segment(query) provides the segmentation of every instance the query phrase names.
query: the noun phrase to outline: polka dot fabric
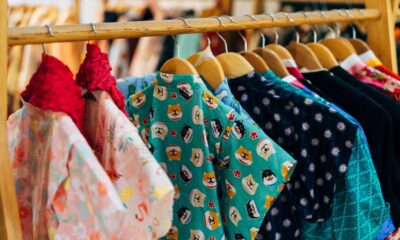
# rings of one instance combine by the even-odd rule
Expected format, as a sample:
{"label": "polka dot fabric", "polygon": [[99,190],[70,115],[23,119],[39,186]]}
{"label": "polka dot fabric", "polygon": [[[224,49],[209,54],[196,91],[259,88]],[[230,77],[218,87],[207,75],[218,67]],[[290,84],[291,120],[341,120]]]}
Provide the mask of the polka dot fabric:
{"label": "polka dot fabric", "polygon": [[300,235],[299,223],[301,219],[311,222],[321,222],[330,217],[332,213],[332,201],[337,181],[342,178],[346,172],[352,149],[353,142],[356,136],[357,126],[353,124],[334,110],[311,99],[278,87],[265,81],[266,79],[253,72],[240,78],[230,80],[229,84],[232,91],[243,107],[268,135],[293,156],[298,162],[296,170],[286,188],[274,202],[263,223],[256,239],[298,239]]}

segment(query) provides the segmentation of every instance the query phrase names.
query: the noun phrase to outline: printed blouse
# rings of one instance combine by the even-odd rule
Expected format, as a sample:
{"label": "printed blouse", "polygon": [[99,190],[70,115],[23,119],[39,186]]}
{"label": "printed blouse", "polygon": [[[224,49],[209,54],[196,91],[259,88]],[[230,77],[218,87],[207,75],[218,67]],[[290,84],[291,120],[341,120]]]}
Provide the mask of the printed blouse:
{"label": "printed blouse", "polygon": [[337,182],[346,172],[351,153],[352,145],[356,135],[357,127],[339,114],[333,108],[329,108],[311,99],[277,87],[255,72],[252,72],[242,77],[228,81],[230,88],[243,107],[267,134],[294,157],[299,160],[296,169],[287,187],[275,201],[260,229],[258,238],[263,239],[291,239],[300,237],[300,220],[304,219],[311,222],[323,221],[331,216],[332,208],[332,202]]}
{"label": "printed blouse", "polygon": [[165,238],[170,239],[248,239],[254,239],[263,220],[273,201],[284,188],[294,169],[296,161],[263,133],[261,129],[221,102],[207,90],[200,77],[192,75],[175,75],[159,73],[153,85],[130,97],[127,108],[141,135],[175,186],[175,196],[173,225]]}

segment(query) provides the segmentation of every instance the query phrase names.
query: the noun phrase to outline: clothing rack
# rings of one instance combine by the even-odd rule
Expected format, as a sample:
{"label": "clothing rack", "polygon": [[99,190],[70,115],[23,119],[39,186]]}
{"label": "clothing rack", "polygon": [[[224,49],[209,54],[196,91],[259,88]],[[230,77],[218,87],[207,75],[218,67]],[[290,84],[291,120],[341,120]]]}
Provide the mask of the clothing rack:
{"label": "clothing rack", "polygon": [[366,0],[366,9],[361,11],[357,10],[351,10],[349,15],[334,11],[326,11],[324,15],[319,12],[310,12],[308,19],[303,13],[292,13],[288,15],[294,20],[289,22],[285,16],[276,14],[277,22],[266,15],[257,15],[255,20],[248,17],[233,17],[234,23],[226,18],[221,18],[221,22],[215,18],[175,20],[96,24],[94,29],[90,24],[84,25],[54,26],[50,28],[42,27],[7,28],[7,0],[0,0],[0,167],[0,240],[17,240],[22,239],[14,181],[8,151],[6,126],[7,110],[7,50],[8,46],[57,42],[78,41],[139,37],[218,31],[227,31],[262,28],[295,26],[306,24],[322,24],[338,22],[369,21],[368,28],[368,43],[385,65],[396,71],[395,41],[394,37],[392,4],[391,0]]}

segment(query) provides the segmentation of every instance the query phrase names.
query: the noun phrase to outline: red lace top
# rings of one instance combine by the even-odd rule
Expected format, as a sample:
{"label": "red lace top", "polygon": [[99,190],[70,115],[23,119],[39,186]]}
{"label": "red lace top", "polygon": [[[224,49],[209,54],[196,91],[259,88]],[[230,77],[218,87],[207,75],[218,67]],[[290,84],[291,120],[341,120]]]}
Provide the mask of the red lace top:
{"label": "red lace top", "polygon": [[31,104],[44,110],[50,110],[56,112],[63,112],[69,115],[80,130],[84,134],[84,116],[85,112],[84,110],[85,102],[81,95],[81,90],[75,83],[73,76],[73,74],[67,66],[57,59],[44,53],[42,56],[42,61],[37,70],[33,75],[25,90],[20,94],[23,99]]}
{"label": "red lace top", "polygon": [[77,83],[81,88],[89,90],[89,91],[100,90],[108,92],[111,96],[113,100],[120,110],[126,115],[127,115],[125,108],[124,96],[117,88],[116,79],[111,74],[111,68],[107,54],[101,52],[100,48],[96,45],[92,44],[87,44],[87,51],[86,56],[84,61],[81,65],[77,74],[76,79]]}

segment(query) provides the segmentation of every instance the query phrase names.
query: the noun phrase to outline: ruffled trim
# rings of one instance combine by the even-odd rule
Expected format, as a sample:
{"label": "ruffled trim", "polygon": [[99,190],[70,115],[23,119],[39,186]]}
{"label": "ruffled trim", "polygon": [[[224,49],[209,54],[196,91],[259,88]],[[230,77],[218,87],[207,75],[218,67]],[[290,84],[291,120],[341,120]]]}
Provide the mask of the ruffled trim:
{"label": "ruffled trim", "polygon": [[76,79],[76,83],[82,88],[91,91],[99,90],[108,92],[117,106],[123,113],[127,115],[125,108],[124,95],[118,90],[115,77],[111,76],[111,68],[107,54],[101,52],[100,48],[96,45],[92,44],[87,44],[87,51],[86,56],[84,61],[81,65],[77,74]]}
{"label": "ruffled trim", "polygon": [[44,110],[50,110],[56,112],[63,112],[69,115],[80,130],[84,134],[84,116],[85,102],[81,95],[81,90],[75,83],[73,76],[73,74],[67,66],[57,59],[49,55],[43,54],[41,63],[37,70],[33,75],[25,90],[21,93],[21,97],[27,102],[35,106]]}

